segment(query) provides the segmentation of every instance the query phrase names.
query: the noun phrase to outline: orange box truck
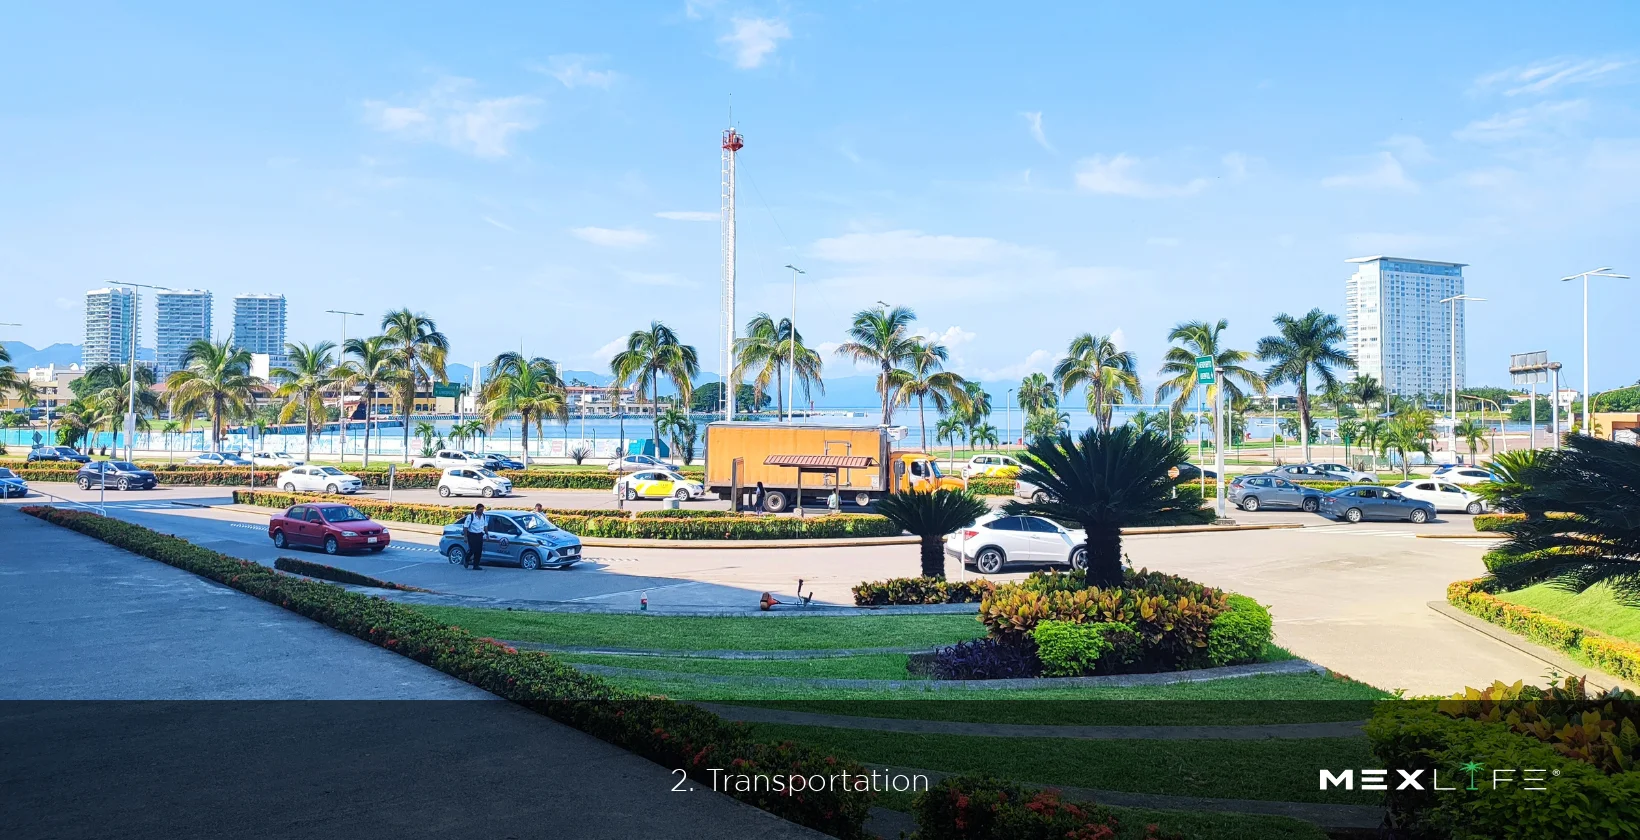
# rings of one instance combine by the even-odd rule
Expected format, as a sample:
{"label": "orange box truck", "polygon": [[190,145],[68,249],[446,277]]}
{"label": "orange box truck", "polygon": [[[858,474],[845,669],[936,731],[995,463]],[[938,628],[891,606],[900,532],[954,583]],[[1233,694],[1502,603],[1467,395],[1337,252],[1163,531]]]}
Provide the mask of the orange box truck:
{"label": "orange box truck", "polygon": [[914,489],[963,488],[962,479],[942,474],[933,458],[919,452],[895,452],[886,428],[783,424],[763,422],[716,422],[706,426],[706,490],[726,499],[762,483],[764,488],[763,508],[770,512],[781,512],[797,505],[800,492],[803,505],[822,505],[835,487],[842,500],[865,508],[884,495]]}

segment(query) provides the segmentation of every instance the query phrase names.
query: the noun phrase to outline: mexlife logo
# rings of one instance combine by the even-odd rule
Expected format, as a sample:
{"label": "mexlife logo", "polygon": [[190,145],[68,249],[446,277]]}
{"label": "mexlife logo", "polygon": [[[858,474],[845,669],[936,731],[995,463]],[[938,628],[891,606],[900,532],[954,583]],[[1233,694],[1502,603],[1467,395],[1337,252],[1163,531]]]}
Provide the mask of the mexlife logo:
{"label": "mexlife logo", "polygon": [[[1456,776],[1443,777],[1439,768],[1409,770],[1397,769],[1347,769],[1336,772],[1324,768],[1319,771],[1319,790],[1409,791],[1482,791],[1517,786],[1522,790],[1539,791],[1546,790],[1549,779],[1560,775],[1560,770],[1516,768],[1494,768],[1489,770],[1483,762],[1471,761],[1458,766]],[[1391,779],[1392,771],[1397,778]]]}

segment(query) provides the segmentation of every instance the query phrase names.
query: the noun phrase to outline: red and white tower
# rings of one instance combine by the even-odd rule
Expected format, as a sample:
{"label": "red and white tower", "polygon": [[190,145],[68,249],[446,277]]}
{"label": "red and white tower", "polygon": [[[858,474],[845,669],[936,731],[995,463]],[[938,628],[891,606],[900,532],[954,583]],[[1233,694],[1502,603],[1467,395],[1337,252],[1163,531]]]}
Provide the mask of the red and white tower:
{"label": "red and white tower", "polygon": [[721,297],[721,334],[722,349],[720,364],[724,419],[733,420],[734,396],[738,388],[738,378],[734,374],[734,347],[737,329],[735,299],[736,259],[735,250],[736,238],[735,204],[736,200],[735,170],[737,153],[744,145],[743,137],[731,126],[722,135],[721,227],[723,270]]}

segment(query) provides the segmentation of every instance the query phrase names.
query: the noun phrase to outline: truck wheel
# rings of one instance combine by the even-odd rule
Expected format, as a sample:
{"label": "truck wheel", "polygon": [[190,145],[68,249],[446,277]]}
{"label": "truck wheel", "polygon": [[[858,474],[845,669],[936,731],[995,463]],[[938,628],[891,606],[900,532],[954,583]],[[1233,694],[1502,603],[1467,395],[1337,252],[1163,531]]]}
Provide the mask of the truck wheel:
{"label": "truck wheel", "polygon": [[765,510],[771,513],[780,513],[786,511],[788,504],[788,500],[782,491],[767,491],[765,495],[764,504]]}
{"label": "truck wheel", "polygon": [[872,498],[869,493],[861,492],[854,497],[855,504],[859,507],[863,508],[868,507],[872,504]]}

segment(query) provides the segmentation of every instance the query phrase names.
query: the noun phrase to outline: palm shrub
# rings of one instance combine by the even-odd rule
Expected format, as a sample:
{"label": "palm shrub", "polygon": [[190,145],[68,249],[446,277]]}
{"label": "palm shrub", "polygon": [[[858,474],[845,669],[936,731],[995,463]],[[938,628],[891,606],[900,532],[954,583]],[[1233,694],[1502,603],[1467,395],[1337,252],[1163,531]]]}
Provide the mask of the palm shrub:
{"label": "palm shrub", "polygon": [[1497,480],[1473,486],[1472,490],[1487,501],[1491,510],[1501,513],[1524,514],[1529,518],[1541,518],[1545,512],[1528,493],[1553,454],[1552,450],[1531,449],[1499,453],[1489,461],[1489,469]]}
{"label": "palm shrub", "polygon": [[1542,457],[1542,462],[1526,470],[1518,499],[1522,509],[1560,515],[1531,516],[1504,524],[1501,530],[1510,537],[1499,549],[1527,559],[1495,569],[1499,582],[1508,588],[1539,579],[1549,579],[1567,590],[1581,592],[1599,583],[1608,583],[1625,601],[1640,602],[1640,447],[1581,435],[1568,435],[1564,450]]}
{"label": "palm shrub", "polygon": [[1123,425],[1107,431],[1089,429],[1076,438],[1062,431],[1056,438],[1034,438],[1029,445],[1019,479],[1043,489],[1050,498],[1043,503],[1011,501],[1003,507],[1010,515],[1035,515],[1079,525],[1087,534],[1087,586],[1116,588],[1123,583],[1121,528],[1139,523],[1162,524],[1200,519],[1201,510],[1198,497],[1174,492],[1184,481],[1168,473],[1187,459],[1185,446],[1168,436]]}
{"label": "palm shrub", "polygon": [[926,578],[944,578],[944,548],[941,537],[973,522],[988,510],[987,504],[978,497],[961,490],[936,489],[931,492],[914,491],[890,495],[877,502],[876,512],[887,518],[895,526],[920,538],[921,575]]}

